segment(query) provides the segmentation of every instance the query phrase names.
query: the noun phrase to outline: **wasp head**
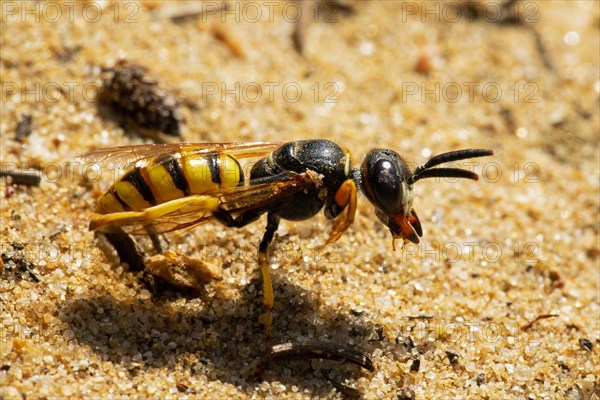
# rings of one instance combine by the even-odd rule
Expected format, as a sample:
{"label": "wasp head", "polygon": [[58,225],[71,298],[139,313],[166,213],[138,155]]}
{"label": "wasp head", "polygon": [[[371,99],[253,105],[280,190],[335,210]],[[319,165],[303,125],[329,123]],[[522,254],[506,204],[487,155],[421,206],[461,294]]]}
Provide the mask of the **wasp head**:
{"label": "wasp head", "polygon": [[402,239],[418,244],[423,233],[419,219],[413,207],[413,184],[420,179],[436,177],[450,177],[477,180],[479,176],[473,172],[457,168],[431,168],[443,163],[494,154],[492,150],[472,149],[462,150],[441,154],[434,157],[424,164],[411,171],[409,167],[399,154],[392,150],[386,149],[374,149],[367,154],[358,172],[362,190],[366,197],[376,207],[376,214],[380,221],[388,227],[394,239]]}

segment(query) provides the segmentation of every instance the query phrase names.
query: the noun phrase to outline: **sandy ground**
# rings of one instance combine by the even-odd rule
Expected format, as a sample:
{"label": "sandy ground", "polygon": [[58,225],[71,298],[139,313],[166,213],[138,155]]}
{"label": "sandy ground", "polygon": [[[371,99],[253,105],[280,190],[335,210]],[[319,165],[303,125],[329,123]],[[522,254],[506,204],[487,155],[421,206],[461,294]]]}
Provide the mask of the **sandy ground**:
{"label": "sandy ground", "polygon": [[[58,3],[2,1],[0,72],[2,83],[0,158],[3,170],[43,169],[40,187],[13,186],[3,180],[0,187],[0,234],[4,265],[0,282],[0,398],[302,398],[343,396],[332,381],[355,387],[364,398],[432,398],[591,399],[600,397],[599,219],[599,2],[589,1],[523,1],[514,5],[508,20],[500,21],[498,1],[479,3],[480,18],[470,18],[462,2],[355,2],[353,14],[322,12],[319,21],[306,24],[303,56],[295,51],[291,39],[297,8],[287,1],[232,3],[231,11],[173,21],[169,16],[187,4],[179,2]],[[100,67],[112,65],[121,58],[143,65],[180,103],[185,122],[181,142],[273,141],[326,137],[352,150],[356,165],[371,147],[392,147],[416,165],[441,152],[463,148],[494,148],[495,157],[460,164],[484,175],[480,181],[424,180],[415,184],[415,204],[425,231],[422,244],[392,251],[391,235],[374,217],[372,207],[361,197],[355,225],[333,246],[318,252],[330,226],[323,216],[301,223],[284,222],[275,241],[273,275],[275,290],[273,343],[318,340],[347,345],[373,357],[375,373],[337,361],[291,361],[263,366],[264,329],[257,319],[262,310],[262,291],[254,253],[266,220],[236,231],[213,223],[169,237],[169,249],[214,263],[223,277],[195,298],[173,291],[153,295],[136,275],[101,252],[87,225],[95,201],[112,181],[107,175],[90,183],[81,177],[81,166],[69,164],[77,155],[103,146],[152,143],[101,114],[95,97]],[[32,116],[32,133],[19,142],[15,138],[16,126],[26,113]],[[204,2],[209,12],[221,2]],[[27,264],[39,281],[22,269]]]}

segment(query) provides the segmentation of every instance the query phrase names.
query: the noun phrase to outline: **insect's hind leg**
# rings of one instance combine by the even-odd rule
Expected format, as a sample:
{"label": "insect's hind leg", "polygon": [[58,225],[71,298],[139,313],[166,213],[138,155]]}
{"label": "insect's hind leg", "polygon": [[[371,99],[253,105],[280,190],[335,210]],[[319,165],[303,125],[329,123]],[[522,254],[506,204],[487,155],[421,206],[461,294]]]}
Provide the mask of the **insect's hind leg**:
{"label": "insect's hind leg", "polygon": [[117,228],[113,231],[109,232],[95,232],[95,236],[98,237],[99,235],[104,236],[117,253],[120,262],[128,265],[128,270],[134,272],[143,271],[145,268],[145,255],[140,245],[136,242],[132,236],[126,233],[121,228]]}
{"label": "insect's hind leg", "polygon": [[280,218],[274,214],[270,213],[268,215],[268,221],[264,235],[259,245],[258,254],[258,264],[261,270],[263,281],[263,290],[265,314],[260,318],[265,325],[266,329],[267,342],[270,341],[271,336],[272,320],[271,311],[274,304],[274,293],[269,268],[269,247],[279,226]]}
{"label": "insect's hind leg", "polygon": [[154,233],[149,235],[155,251],[158,254],[162,254],[164,251],[161,240],[160,236]]}
{"label": "insect's hind leg", "polygon": [[242,213],[238,215],[234,218],[230,212],[222,209],[217,210],[212,212],[212,215],[221,223],[227,227],[233,227],[238,228],[243,227],[257,220],[264,212],[256,210],[249,210]]}
{"label": "insect's hind leg", "polygon": [[[274,214],[269,213],[266,229],[258,249],[258,264],[261,271],[263,282],[263,301],[265,312],[259,320],[265,325],[267,341],[270,340],[272,328],[272,318],[271,313],[274,303],[274,293],[269,268],[269,247],[279,226],[280,218]],[[213,216],[227,227],[242,227],[257,220],[263,212],[259,210],[250,210],[240,214],[234,219],[230,213],[224,210],[213,211]]]}

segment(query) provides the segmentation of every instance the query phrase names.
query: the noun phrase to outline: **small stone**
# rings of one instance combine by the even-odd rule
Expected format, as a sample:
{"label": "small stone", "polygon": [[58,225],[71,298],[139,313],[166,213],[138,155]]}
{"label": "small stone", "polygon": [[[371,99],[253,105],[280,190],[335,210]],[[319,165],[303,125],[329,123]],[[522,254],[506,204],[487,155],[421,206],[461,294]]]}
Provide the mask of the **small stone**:
{"label": "small stone", "polygon": [[62,385],[61,388],[61,393],[66,396],[70,396],[73,395],[74,391],[74,389],[72,385]]}
{"label": "small stone", "polygon": [[458,363],[459,357],[457,354],[449,351],[447,351],[445,352],[450,362],[450,364],[454,365]]}
{"label": "small stone", "polygon": [[593,347],[593,345],[589,339],[585,338],[580,338],[579,341],[580,346],[584,349],[590,352],[592,351]]}
{"label": "small stone", "polygon": [[532,376],[531,375],[531,369],[528,367],[521,367],[516,369],[514,375],[515,379],[522,381],[527,381],[531,380]]}
{"label": "small stone", "polygon": [[411,363],[410,371],[413,372],[418,372],[420,367],[420,359],[416,358],[418,359],[413,360],[412,365]]}
{"label": "small stone", "polygon": [[430,73],[431,72],[433,68],[433,64],[431,58],[428,54],[421,54],[418,59],[415,65],[415,71],[422,74],[426,75]]}
{"label": "small stone", "polygon": [[484,373],[480,373],[477,377],[476,381],[478,386],[481,386],[486,384],[487,382],[487,378],[486,378]]}
{"label": "small stone", "polygon": [[46,313],[43,315],[43,319],[44,323],[49,324],[54,320],[54,318],[50,313]]}
{"label": "small stone", "polygon": [[75,338],[75,334],[72,330],[68,329],[64,331],[63,334],[64,339],[68,341],[72,340]]}

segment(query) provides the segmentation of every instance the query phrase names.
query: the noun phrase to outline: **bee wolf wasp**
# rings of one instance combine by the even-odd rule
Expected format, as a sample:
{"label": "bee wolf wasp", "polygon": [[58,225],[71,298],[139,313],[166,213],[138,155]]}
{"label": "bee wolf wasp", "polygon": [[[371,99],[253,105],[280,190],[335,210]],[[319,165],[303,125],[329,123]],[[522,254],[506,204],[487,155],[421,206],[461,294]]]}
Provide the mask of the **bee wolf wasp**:
{"label": "bee wolf wasp", "polygon": [[[309,219],[323,209],[325,216],[334,222],[327,243],[337,240],[354,221],[358,188],[375,208],[376,217],[390,230],[393,238],[418,243],[423,233],[419,219],[413,207],[413,183],[425,178],[450,177],[477,180],[478,174],[463,169],[446,167],[432,168],[447,162],[492,155],[494,151],[482,149],[466,149],[437,155],[413,171],[399,154],[389,149],[374,149],[368,152],[359,167],[353,167],[350,153],[329,140],[318,139],[282,143],[162,144],[126,146],[101,149],[79,157],[84,161],[103,165],[118,164],[128,171],[100,198],[90,224],[90,231],[122,231],[132,234],[157,234],[194,226],[214,219],[228,227],[242,227],[257,220],[263,214],[267,213],[267,227],[258,248],[258,264],[262,273],[264,292],[265,322],[268,338],[271,330],[271,310],[275,301],[269,271],[269,248],[281,219],[296,221]],[[249,174],[244,173],[241,161],[259,159],[252,164]]]}

